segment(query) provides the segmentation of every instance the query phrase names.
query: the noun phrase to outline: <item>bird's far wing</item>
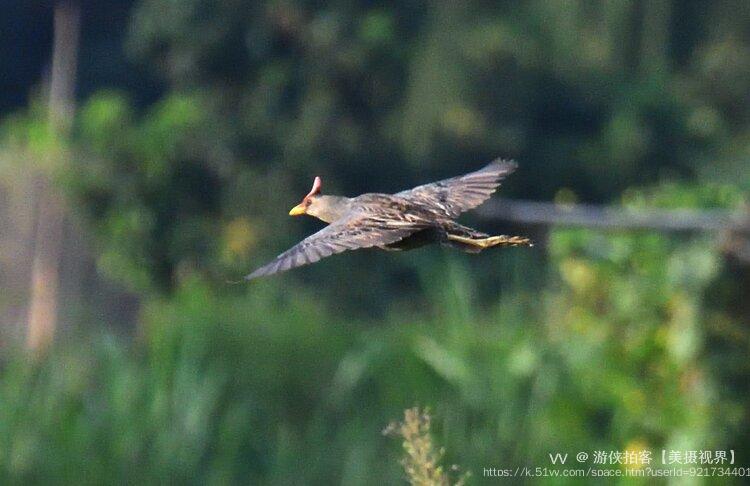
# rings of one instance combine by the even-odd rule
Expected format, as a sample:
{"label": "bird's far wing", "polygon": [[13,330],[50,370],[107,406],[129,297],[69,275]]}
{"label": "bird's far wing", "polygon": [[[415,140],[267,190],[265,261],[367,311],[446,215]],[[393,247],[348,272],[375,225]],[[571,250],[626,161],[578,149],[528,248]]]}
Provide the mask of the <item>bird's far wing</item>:
{"label": "bird's far wing", "polygon": [[246,276],[244,280],[251,280],[255,278],[270,275],[315,262],[330,255],[350,250],[390,244],[396,242],[426,226],[424,221],[416,219],[402,217],[398,219],[384,215],[369,214],[362,212],[354,212],[353,214],[331,224],[310,236],[280,255],[274,260]]}
{"label": "bird's far wing", "polygon": [[435,210],[449,218],[454,218],[463,212],[478,206],[488,199],[499,186],[502,180],[516,170],[517,165],[514,161],[498,159],[481,169],[467,174],[419,186],[412,189],[400,192],[395,195]]}

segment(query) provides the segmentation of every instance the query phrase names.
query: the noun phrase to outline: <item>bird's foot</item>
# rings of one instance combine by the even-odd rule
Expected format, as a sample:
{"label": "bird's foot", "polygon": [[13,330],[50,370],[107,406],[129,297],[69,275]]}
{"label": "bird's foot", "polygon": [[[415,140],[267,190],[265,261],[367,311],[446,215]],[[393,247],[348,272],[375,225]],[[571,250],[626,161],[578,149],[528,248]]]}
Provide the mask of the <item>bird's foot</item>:
{"label": "bird's foot", "polygon": [[533,247],[533,242],[529,238],[520,236],[513,236],[501,235],[499,236],[492,236],[481,240],[485,248],[497,246],[526,246]]}
{"label": "bird's foot", "polygon": [[484,249],[496,246],[520,246],[522,245],[531,247],[533,244],[529,238],[518,236],[508,236],[506,235],[492,236],[484,238],[469,238],[450,234],[446,237],[450,240]]}

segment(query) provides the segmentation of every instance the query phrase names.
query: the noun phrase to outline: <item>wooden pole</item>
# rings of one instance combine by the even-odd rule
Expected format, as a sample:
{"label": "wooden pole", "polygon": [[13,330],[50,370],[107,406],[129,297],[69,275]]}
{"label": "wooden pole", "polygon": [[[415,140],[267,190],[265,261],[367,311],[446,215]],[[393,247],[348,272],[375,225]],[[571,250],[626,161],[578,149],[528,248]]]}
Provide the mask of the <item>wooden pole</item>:
{"label": "wooden pole", "polygon": [[[30,299],[27,326],[27,348],[36,351],[42,350],[52,343],[57,325],[59,292],[59,274],[65,216],[63,199],[49,179],[49,174],[40,174],[37,179],[34,188],[37,199],[34,250],[31,277]],[[56,140],[64,140],[70,129],[74,111],[74,92],[80,24],[80,10],[74,1],[60,1],[54,7],[54,37],[51,74],[49,89],[48,116],[49,128]]]}

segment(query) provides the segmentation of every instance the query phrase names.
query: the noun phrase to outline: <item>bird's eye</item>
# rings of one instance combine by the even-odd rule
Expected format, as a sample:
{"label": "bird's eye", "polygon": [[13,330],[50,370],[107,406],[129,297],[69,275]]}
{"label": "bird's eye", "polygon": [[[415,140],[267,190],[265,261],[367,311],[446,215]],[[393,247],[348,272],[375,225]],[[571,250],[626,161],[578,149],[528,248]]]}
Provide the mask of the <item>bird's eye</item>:
{"label": "bird's eye", "polygon": [[306,198],[304,204],[305,202],[305,206],[310,206],[310,205],[312,201],[312,199],[310,198]]}

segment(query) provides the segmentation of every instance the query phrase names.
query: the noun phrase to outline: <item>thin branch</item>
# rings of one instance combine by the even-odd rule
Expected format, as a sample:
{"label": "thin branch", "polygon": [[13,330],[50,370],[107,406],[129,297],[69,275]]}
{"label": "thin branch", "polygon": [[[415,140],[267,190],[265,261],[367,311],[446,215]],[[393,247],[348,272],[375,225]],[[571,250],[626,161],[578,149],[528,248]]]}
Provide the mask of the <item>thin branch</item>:
{"label": "thin branch", "polygon": [[641,209],[617,208],[585,204],[563,205],[547,202],[538,202],[518,200],[491,200],[477,210],[477,215],[486,220],[558,226],[575,226],[610,229],[651,229],[663,231],[727,231],[743,233],[750,233],[750,213],[714,209],[708,210],[696,210],[678,209],[670,210],[653,208]]}

